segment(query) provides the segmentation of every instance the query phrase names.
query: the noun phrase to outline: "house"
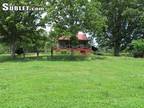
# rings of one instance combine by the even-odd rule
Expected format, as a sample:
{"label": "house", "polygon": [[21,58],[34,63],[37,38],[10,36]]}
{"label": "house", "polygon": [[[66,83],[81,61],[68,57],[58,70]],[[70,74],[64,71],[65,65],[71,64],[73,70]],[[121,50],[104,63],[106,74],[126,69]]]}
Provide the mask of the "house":
{"label": "house", "polygon": [[70,36],[62,36],[58,38],[57,48],[64,49],[70,48],[71,47],[70,42]]}
{"label": "house", "polygon": [[78,32],[76,36],[77,42],[74,46],[72,43],[72,39],[71,36],[62,36],[58,38],[58,41],[56,51],[68,50],[73,51],[71,50],[75,51],[79,51],[81,53],[86,53],[91,51],[91,48],[89,44],[88,43],[89,40],[88,39],[85,33],[81,32]]}

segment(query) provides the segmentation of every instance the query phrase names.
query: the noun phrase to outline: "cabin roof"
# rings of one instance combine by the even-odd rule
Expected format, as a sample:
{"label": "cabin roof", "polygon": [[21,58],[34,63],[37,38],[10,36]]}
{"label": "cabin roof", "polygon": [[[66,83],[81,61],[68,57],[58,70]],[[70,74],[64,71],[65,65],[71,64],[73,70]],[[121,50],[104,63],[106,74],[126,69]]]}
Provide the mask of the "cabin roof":
{"label": "cabin roof", "polygon": [[59,40],[70,40],[70,36],[62,36],[57,39]]}
{"label": "cabin roof", "polygon": [[[78,32],[76,36],[79,41],[87,41],[88,39],[85,33],[81,32]],[[70,41],[71,36],[62,36],[57,39],[59,40],[65,40]]]}
{"label": "cabin roof", "polygon": [[87,38],[85,33],[79,32],[77,35],[78,40],[82,40],[85,41],[89,39]]}

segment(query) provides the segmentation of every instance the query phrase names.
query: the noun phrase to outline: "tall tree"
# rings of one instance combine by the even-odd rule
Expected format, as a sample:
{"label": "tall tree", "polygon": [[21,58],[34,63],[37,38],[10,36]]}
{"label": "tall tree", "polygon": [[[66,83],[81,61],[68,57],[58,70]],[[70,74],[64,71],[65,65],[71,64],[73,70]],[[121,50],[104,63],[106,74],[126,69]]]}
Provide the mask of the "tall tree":
{"label": "tall tree", "polygon": [[54,0],[50,0],[52,1],[48,2],[48,19],[51,24],[52,24],[54,29],[57,28],[59,28],[61,33],[59,33],[60,35],[63,34],[67,33],[71,35],[71,36],[75,36],[78,31],[90,32],[96,34],[96,31],[99,31],[105,24],[104,25],[105,20],[101,14],[100,9],[101,5],[99,1],[98,3],[98,0],[91,0],[93,1],[85,0],[60,0],[56,1]]}
{"label": "tall tree", "polygon": [[[0,13],[0,34],[2,41],[6,43],[10,46],[11,52],[12,57],[15,57],[15,52],[16,48],[20,42],[21,41],[25,41],[24,39],[30,38],[28,36],[29,33],[30,34],[34,34],[38,26],[41,26],[41,22],[39,21],[41,17],[42,16],[40,16],[42,12],[26,11],[20,12],[22,11],[3,11],[1,8]],[[12,1],[7,1],[7,3],[11,4],[11,3],[15,5],[28,5],[30,6],[35,4],[35,6],[38,2],[41,3],[41,0],[37,0],[32,1],[22,0],[21,1],[17,0],[10,0]],[[1,6],[4,2],[6,2],[5,0],[1,0],[0,3]],[[32,35],[29,35],[30,36]]]}
{"label": "tall tree", "polygon": [[121,50],[125,49],[130,42],[134,39],[138,38],[140,36],[144,37],[142,27],[143,26],[142,21],[144,13],[143,9],[144,2],[143,2],[140,0],[100,0],[103,6],[103,12],[107,18],[107,24],[108,28],[105,31],[106,35],[105,39],[110,46],[114,49],[114,55],[117,56],[118,56]]}

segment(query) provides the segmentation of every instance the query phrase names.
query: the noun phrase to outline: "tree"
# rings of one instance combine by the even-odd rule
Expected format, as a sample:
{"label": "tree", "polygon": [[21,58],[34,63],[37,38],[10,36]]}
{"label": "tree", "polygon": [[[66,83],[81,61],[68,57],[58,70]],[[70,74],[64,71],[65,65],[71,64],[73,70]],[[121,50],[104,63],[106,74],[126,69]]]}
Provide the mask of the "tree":
{"label": "tree", "polygon": [[[40,29],[36,31],[32,34],[29,34],[32,36],[29,36],[29,40],[25,39],[24,43],[25,42],[23,45],[25,45],[25,47],[26,48],[28,48],[32,51],[36,52],[37,57],[39,57],[39,54],[41,50],[44,50],[45,43],[48,41],[47,34],[45,30],[41,29]],[[28,44],[26,45],[24,44]]]}
{"label": "tree", "polygon": [[104,37],[105,41],[104,43],[108,42],[105,44],[111,46],[114,50],[114,55],[117,56],[119,55],[120,51],[126,48],[129,43],[134,39],[139,38],[144,36],[143,33],[143,26],[142,21],[144,17],[144,13],[143,8],[144,3],[140,0],[110,0],[104,1],[106,0],[100,0],[102,4],[103,8],[103,12],[104,14],[107,18],[107,29],[105,29],[106,37]]}
{"label": "tree", "polygon": [[53,54],[54,50],[53,52],[55,45],[56,47],[56,43],[58,38],[61,34],[60,33],[62,32],[60,28],[56,28],[55,26],[54,30],[52,30],[49,34],[48,41],[49,39],[48,43],[50,48],[51,57],[53,57]]}
{"label": "tree", "polygon": [[101,6],[100,2],[99,2],[96,0],[91,1],[87,0],[60,0],[58,1],[52,0],[48,2],[48,17],[48,22],[52,24],[54,30],[58,28],[60,29],[59,36],[61,36],[61,34],[70,34],[71,36],[75,36],[78,31],[89,32],[95,35],[96,34],[102,29],[105,24],[105,19],[102,15],[100,10]]}
{"label": "tree", "polygon": [[[42,12],[26,11],[27,12],[11,11],[6,11],[0,10],[0,34],[2,41],[6,43],[10,46],[11,52],[11,56],[14,57],[15,57],[15,51],[18,45],[18,43],[22,43],[21,42],[26,40],[30,38],[29,36],[32,36],[29,34],[34,34],[34,32],[36,32],[37,27],[42,25],[40,20],[41,18],[41,16],[40,16]],[[20,0],[10,0],[12,1],[7,1],[9,4],[12,3],[19,5],[30,5],[40,3],[41,5],[41,0],[37,0],[27,2],[24,0],[18,1]],[[3,2],[4,4],[4,0],[2,0],[0,3],[1,6]]]}

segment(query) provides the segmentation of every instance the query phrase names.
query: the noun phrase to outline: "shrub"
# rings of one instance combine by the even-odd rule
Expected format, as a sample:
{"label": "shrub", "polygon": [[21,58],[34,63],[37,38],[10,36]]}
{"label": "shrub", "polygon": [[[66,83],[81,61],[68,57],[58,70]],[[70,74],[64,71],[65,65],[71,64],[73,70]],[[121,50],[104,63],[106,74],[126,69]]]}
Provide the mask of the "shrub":
{"label": "shrub", "polygon": [[135,40],[132,42],[132,46],[131,50],[134,57],[144,57],[144,39],[138,39],[140,40]]}
{"label": "shrub", "polygon": [[6,45],[0,44],[0,54],[8,53],[8,47]]}
{"label": "shrub", "polygon": [[61,54],[67,54],[67,51],[61,51]]}

